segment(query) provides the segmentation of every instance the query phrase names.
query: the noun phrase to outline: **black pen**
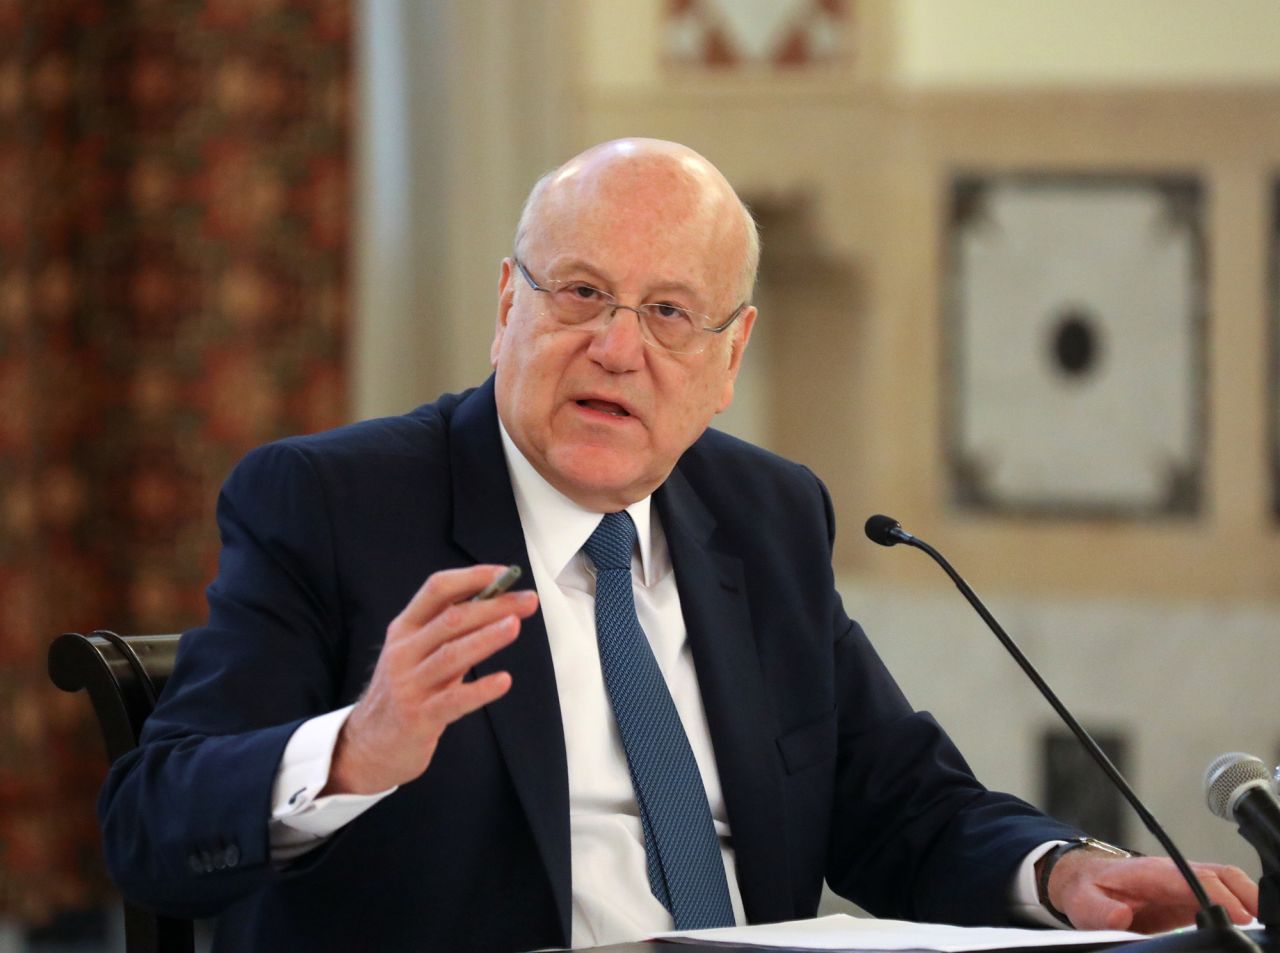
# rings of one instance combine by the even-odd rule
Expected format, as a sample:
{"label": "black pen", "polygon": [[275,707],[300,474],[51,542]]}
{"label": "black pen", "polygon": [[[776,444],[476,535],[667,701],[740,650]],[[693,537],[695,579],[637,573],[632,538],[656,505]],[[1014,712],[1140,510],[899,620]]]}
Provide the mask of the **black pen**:
{"label": "black pen", "polygon": [[499,576],[473,597],[471,601],[480,601],[492,598],[504,592],[512,586],[522,573],[521,566],[513,564],[507,567]]}

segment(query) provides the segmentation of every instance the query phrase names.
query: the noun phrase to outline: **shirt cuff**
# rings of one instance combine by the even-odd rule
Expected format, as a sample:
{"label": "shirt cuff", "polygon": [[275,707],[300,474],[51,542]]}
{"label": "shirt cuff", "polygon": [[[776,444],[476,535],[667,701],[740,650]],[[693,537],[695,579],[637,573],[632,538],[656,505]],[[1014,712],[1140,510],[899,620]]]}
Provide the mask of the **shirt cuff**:
{"label": "shirt cuff", "polygon": [[330,766],[340,731],[354,706],[348,706],[305,721],[293,734],[282,755],[273,786],[269,836],[272,863],[282,865],[320,845],[334,833],[394,791],[396,786],[371,795],[349,794],[318,796],[328,782]]}
{"label": "shirt cuff", "polygon": [[1027,854],[1016,873],[1010,891],[1011,918],[1029,925],[1070,929],[1049,911],[1040,900],[1035,871],[1035,864],[1052,849],[1067,841],[1055,840],[1040,845]]}

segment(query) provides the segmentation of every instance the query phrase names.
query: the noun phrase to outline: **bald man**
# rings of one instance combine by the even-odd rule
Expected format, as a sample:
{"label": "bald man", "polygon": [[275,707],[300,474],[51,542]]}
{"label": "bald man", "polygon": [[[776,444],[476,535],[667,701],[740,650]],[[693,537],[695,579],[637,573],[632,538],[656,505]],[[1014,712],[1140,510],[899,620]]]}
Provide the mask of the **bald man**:
{"label": "bald man", "polygon": [[[912,709],[836,595],[830,562],[833,516],[826,489],[808,470],[707,428],[729,403],[757,313],[750,300],[760,248],[753,220],[719,170],[683,145],[625,139],[594,147],[538,181],[522,213],[512,257],[502,260],[489,381],[403,415],[273,444],[249,454],[227,481],[218,506],[223,550],[206,625],[184,636],[176,670],[139,749],[113,767],[100,806],[110,870],[128,897],[170,915],[216,916],[219,950],[355,949],[515,950],[610,943],[656,934],[702,909],[703,923],[764,922],[814,915],[823,882],[878,915],[960,923],[1055,922],[1157,929],[1189,920],[1194,907],[1166,860],[1124,857],[1075,841],[1081,834],[1009,796],[986,791],[933,719]],[[656,680],[628,699],[605,633],[617,597],[627,604],[625,628]],[[1203,866],[1212,893],[1240,920],[1256,910],[1256,890],[1237,869]],[[678,776],[697,834],[670,842],[668,805],[646,785]],[[621,569],[605,566],[592,544],[604,526],[624,526]],[[472,599],[510,564],[524,570],[517,587],[492,599]],[[629,596],[605,595],[604,572],[629,571]],[[710,893],[687,898],[685,864],[703,864],[693,880]],[[653,763],[645,745],[680,752]]]}

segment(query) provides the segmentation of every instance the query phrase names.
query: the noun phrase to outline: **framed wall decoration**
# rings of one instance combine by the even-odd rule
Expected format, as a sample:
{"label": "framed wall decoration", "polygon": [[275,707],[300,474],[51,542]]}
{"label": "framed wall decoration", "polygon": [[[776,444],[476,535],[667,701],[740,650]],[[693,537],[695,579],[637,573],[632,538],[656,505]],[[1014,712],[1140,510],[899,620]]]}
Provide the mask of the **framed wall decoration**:
{"label": "framed wall decoration", "polygon": [[853,0],[667,0],[663,15],[662,49],[665,60],[672,66],[720,70],[798,69],[839,63],[849,56],[849,35],[853,14]]}
{"label": "framed wall decoration", "polygon": [[1026,174],[961,174],[951,180],[943,280],[945,452],[951,501],[967,509],[1030,515],[1151,518],[1197,514],[1203,497],[1205,368],[1205,268],[1202,187],[1193,177]]}

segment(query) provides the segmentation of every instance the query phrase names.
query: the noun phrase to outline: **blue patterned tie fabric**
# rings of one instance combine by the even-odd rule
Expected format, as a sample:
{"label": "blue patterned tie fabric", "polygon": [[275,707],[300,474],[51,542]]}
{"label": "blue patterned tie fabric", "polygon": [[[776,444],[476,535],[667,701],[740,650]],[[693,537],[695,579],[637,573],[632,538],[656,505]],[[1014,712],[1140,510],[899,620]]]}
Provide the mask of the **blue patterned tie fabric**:
{"label": "blue patterned tie fabric", "polygon": [[583,549],[596,568],[595,615],[603,676],[625,748],[643,828],[649,882],[654,895],[672,913],[677,930],[695,929],[735,925],[719,844],[696,762],[667,685],[636,615],[632,585],[631,564],[637,533],[631,517],[625,511],[605,515]]}

